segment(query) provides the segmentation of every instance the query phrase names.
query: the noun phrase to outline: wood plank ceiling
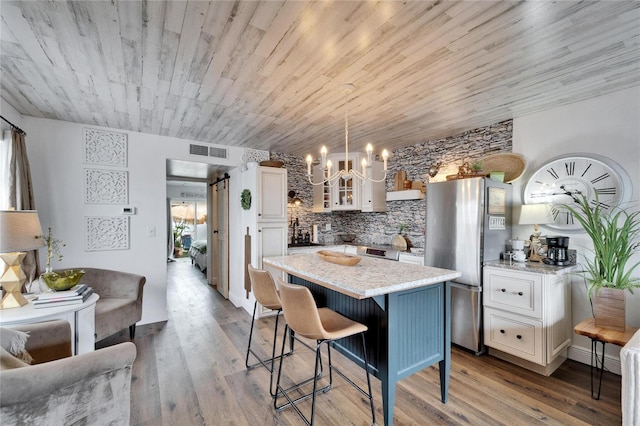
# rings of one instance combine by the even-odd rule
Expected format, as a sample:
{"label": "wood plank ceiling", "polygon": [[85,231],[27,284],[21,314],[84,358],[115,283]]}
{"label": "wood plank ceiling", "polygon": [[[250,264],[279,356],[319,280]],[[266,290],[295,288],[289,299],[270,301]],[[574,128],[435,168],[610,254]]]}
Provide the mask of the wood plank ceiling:
{"label": "wood plank ceiling", "polygon": [[213,143],[303,155],[325,144],[335,153],[344,148],[344,97],[339,87],[352,82],[356,87],[349,104],[351,150],[360,149],[368,142],[391,149],[457,134],[463,131],[640,84],[640,1],[537,1],[533,2],[449,1],[116,1],[1,1],[1,96],[23,114]]}

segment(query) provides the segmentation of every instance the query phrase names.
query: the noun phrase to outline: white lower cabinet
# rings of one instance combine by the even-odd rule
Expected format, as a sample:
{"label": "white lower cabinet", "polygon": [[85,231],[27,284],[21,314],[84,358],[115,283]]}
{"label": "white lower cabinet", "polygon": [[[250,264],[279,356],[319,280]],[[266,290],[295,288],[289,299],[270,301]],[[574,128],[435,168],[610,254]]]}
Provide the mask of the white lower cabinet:
{"label": "white lower cabinet", "polygon": [[281,271],[276,269],[263,266],[262,259],[264,257],[285,256],[287,252],[288,225],[285,221],[284,223],[258,223],[257,229],[258,231],[258,242],[257,246],[258,252],[258,268],[263,268],[269,270],[274,277],[279,277],[284,278],[285,274]]}
{"label": "white lower cabinet", "polygon": [[400,253],[399,256],[399,262],[403,263],[407,263],[419,265],[424,265],[424,255],[418,255],[406,253]]}
{"label": "white lower cabinet", "polygon": [[484,266],[484,342],[492,355],[545,375],[551,375],[566,359],[572,336],[571,317],[571,298],[569,268],[562,269],[535,265],[534,271],[510,269],[503,267]]}

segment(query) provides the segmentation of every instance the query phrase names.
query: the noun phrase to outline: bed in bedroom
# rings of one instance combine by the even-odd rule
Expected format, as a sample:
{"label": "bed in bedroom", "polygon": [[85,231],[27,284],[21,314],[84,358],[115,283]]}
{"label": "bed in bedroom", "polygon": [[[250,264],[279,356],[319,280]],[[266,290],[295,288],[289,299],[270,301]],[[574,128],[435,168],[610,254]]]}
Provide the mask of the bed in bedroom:
{"label": "bed in bedroom", "polygon": [[193,265],[196,265],[203,273],[207,267],[207,240],[196,240],[191,242],[191,246],[189,250],[189,254]]}

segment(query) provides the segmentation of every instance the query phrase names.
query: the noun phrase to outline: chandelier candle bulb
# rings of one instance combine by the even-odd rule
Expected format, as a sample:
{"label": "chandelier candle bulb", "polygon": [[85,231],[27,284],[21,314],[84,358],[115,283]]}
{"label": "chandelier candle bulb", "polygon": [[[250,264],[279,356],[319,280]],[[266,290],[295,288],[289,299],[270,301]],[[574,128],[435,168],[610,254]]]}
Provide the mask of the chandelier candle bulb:
{"label": "chandelier candle bulb", "polygon": [[382,152],[383,164],[383,170],[386,171],[387,171],[387,162],[389,155],[388,151],[385,148]]}
{"label": "chandelier candle bulb", "polygon": [[362,173],[365,178],[366,178],[367,159],[362,159],[361,163],[362,165]]}
{"label": "chandelier candle bulb", "polygon": [[327,150],[326,146],[322,146],[321,151],[321,165],[323,169],[327,166],[326,158],[327,154]]}
{"label": "chandelier candle bulb", "polygon": [[373,148],[371,144],[370,143],[366,145],[367,159],[368,164],[371,164],[372,160],[372,156]]}
{"label": "chandelier candle bulb", "polygon": [[307,155],[306,159],[307,167],[307,175],[310,176],[311,174],[311,168],[312,162],[313,160],[311,155]]}

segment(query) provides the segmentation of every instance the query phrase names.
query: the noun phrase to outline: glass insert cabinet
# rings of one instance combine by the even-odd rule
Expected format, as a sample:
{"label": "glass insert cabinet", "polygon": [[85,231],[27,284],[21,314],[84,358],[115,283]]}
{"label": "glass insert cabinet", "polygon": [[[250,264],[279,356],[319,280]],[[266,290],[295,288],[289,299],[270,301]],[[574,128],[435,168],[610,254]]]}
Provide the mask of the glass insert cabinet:
{"label": "glass insert cabinet", "polygon": [[[335,185],[331,186],[326,182],[320,185],[326,174],[319,164],[313,168],[313,182],[317,184],[313,189],[314,193],[313,212],[350,211],[386,211],[386,194],[384,181],[378,182],[367,181],[362,183],[355,179],[338,179]],[[351,153],[345,165],[345,154],[328,155],[327,160],[331,160],[332,164],[331,172],[335,174],[336,170],[359,168],[363,157],[363,153]],[[383,164],[374,160],[372,167],[368,169],[367,173],[372,173],[375,179],[380,180],[384,177]]]}

